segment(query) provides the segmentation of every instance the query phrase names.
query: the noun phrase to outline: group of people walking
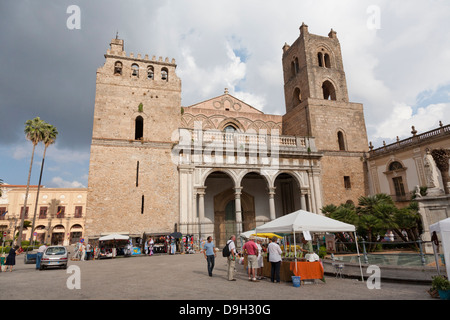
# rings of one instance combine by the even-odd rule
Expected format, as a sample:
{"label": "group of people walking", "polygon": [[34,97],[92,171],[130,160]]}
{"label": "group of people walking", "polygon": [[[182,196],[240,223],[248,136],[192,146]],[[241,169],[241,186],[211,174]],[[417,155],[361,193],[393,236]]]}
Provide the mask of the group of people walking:
{"label": "group of people walking", "polygon": [[92,258],[93,260],[97,259],[100,251],[98,247],[99,246],[94,246],[88,243],[86,244],[83,242],[78,242],[75,247],[74,252],[72,259],[80,260],[81,261],[89,260]]}
{"label": "group of people walking", "polygon": [[[229,252],[227,259],[227,277],[228,281],[237,281],[234,276],[236,265],[236,260],[243,259],[243,255],[247,256],[248,278],[249,281],[257,282],[263,278],[262,270],[264,265],[263,248],[259,239],[256,244],[253,238],[246,242],[242,248],[242,253],[237,252],[235,243],[236,239],[236,235],[232,235],[226,244]],[[273,237],[267,248],[268,257],[267,261],[271,263],[271,282],[280,283],[280,272],[282,257],[281,258],[282,251],[277,242],[277,238]],[[209,236],[203,247],[204,256],[207,261],[207,266],[208,274],[211,278],[214,267],[217,249],[216,249],[211,236]]]}

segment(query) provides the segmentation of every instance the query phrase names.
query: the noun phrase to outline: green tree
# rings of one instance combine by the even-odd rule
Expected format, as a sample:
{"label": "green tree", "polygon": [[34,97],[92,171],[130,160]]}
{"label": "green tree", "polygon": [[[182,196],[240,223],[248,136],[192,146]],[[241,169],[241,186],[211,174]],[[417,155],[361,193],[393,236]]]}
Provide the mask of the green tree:
{"label": "green tree", "polygon": [[46,123],[38,117],[30,120],[25,121],[25,129],[24,131],[27,139],[31,141],[33,145],[32,153],[27,183],[25,198],[24,203],[23,212],[21,212],[21,219],[19,227],[19,234],[21,239],[24,226],[24,222],[25,214],[27,206],[27,202],[29,193],[29,188],[32,169],[33,160],[34,156],[35,148],[38,143],[43,140],[45,128],[46,128]]}
{"label": "green tree", "polygon": [[[387,230],[393,227],[393,223],[391,216],[396,209],[395,205],[391,197],[385,194],[377,194],[372,196],[361,196],[358,200],[358,204],[357,213],[359,217],[359,226],[367,232],[367,239],[371,242],[377,242],[381,235],[384,235]],[[371,249],[372,249],[376,246],[372,244]]]}
{"label": "green tree", "polygon": [[420,218],[418,203],[414,201],[410,202],[409,206],[398,210],[393,217],[399,228],[405,230],[407,234],[408,238],[407,238],[400,232],[399,236],[405,241],[415,241],[419,240],[419,237],[422,231],[421,216]]}
{"label": "green tree", "polygon": [[[381,241],[387,230],[391,230],[398,235],[398,237],[404,241],[413,241],[417,240],[420,233],[420,215],[418,212],[418,206],[416,202],[411,202],[407,208],[398,209],[390,196],[385,194],[377,194],[372,196],[363,196],[359,198],[357,207],[351,204],[341,204],[339,207],[333,204],[327,205],[322,208],[322,212],[329,217],[347,223],[355,225],[357,229],[358,234],[364,237],[371,243],[368,250],[372,251],[376,248],[377,242]],[[408,239],[402,233],[402,229],[407,230]],[[345,242],[338,233],[338,238]]]}
{"label": "green tree", "polygon": [[45,128],[43,132],[43,138],[42,140],[44,144],[44,151],[42,160],[39,180],[36,199],[33,218],[31,233],[30,238],[30,242],[31,244],[32,240],[34,230],[37,211],[39,196],[41,184],[44,165],[47,148],[51,145],[55,143],[58,132],[56,127],[52,125],[48,124],[45,124]]}

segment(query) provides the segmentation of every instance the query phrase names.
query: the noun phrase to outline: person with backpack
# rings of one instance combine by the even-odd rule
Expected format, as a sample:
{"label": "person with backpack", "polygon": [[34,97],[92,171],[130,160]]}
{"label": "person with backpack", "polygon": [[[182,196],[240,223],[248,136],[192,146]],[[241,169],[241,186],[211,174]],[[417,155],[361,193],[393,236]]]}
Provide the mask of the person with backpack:
{"label": "person with backpack", "polygon": [[228,241],[224,249],[223,250],[223,255],[227,257],[227,263],[228,267],[227,272],[228,280],[231,281],[237,281],[234,277],[235,264],[236,256],[236,251],[235,242],[234,242],[236,238],[233,234]]}

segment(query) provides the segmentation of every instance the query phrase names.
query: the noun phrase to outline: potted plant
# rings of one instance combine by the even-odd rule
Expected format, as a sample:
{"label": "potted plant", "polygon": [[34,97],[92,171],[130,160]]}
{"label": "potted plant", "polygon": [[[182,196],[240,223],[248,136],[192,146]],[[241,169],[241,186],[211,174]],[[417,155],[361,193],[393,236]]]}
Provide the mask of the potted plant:
{"label": "potted plant", "polygon": [[450,281],[444,276],[433,276],[432,279],[432,284],[431,291],[438,291],[440,299],[445,300],[450,300]]}

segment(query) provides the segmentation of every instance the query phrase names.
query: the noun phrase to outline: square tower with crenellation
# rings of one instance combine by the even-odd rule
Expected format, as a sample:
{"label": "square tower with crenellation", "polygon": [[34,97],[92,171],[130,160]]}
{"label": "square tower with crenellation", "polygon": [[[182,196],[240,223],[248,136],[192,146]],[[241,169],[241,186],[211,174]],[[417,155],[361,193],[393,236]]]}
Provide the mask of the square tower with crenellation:
{"label": "square tower with crenellation", "polygon": [[303,23],[300,29],[300,36],[292,45],[284,44],[283,49],[282,63],[283,67],[286,113],[283,117],[283,134],[314,137],[318,150],[324,153],[321,163],[322,170],[321,175],[324,205],[351,202],[357,204],[358,197],[366,195],[368,191],[364,163],[364,154],[368,149],[367,135],[362,104],[349,102],[347,87],[340,45],[336,32],[331,30],[327,37],[311,34],[308,30],[308,26]]}
{"label": "square tower with crenellation", "polygon": [[97,70],[95,103],[89,173],[86,224],[86,235],[90,238],[113,232],[136,234],[159,232],[172,232],[179,219],[179,196],[177,164],[172,162],[171,151],[173,146],[172,135],[180,128],[181,114],[181,81],[176,74],[176,64],[174,60],[130,54],[124,52],[124,41],[116,37],[111,41],[110,48],[105,55],[105,64]]}

